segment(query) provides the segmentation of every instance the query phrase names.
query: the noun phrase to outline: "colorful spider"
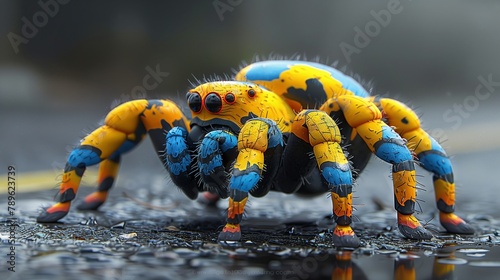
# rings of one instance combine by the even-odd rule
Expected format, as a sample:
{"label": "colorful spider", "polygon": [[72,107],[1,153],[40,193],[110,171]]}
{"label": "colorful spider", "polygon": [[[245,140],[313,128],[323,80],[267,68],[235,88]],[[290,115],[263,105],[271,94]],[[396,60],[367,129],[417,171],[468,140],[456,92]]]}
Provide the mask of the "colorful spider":
{"label": "colorful spider", "polygon": [[174,102],[167,100],[134,100],[118,106],[108,114],[103,125],[84,138],[70,154],[64,172],[57,203],[39,215],[37,222],[54,222],[67,215],[86,167],[100,163],[98,190],[86,197],[77,209],[96,209],[103,204],[116,177],[122,154],[133,149],[148,133],[160,159],[168,171],[174,183],[191,199],[195,199],[199,192],[206,192],[211,199],[229,198],[227,223],[219,235],[219,240],[228,241],[241,239],[240,225],[249,193],[258,198],[270,192],[319,194],[330,192],[336,226],[332,233],[335,246],[357,247],[361,243],[351,227],[352,217],[352,182],[364,168],[372,154],[392,165],[392,176],[399,231],[406,237],[412,239],[428,239],[433,237],[414,216],[416,200],[415,156],[421,166],[432,173],[436,199],[441,224],[449,233],[472,234],[474,229],[454,213],[455,188],[451,163],[442,147],[420,127],[419,118],[409,107],[395,100],[373,96],[352,78],[333,68],[318,63],[289,60],[273,60],[253,63],[241,69],[235,76],[233,81],[209,81],[189,90],[186,97],[192,115],[189,121]]}

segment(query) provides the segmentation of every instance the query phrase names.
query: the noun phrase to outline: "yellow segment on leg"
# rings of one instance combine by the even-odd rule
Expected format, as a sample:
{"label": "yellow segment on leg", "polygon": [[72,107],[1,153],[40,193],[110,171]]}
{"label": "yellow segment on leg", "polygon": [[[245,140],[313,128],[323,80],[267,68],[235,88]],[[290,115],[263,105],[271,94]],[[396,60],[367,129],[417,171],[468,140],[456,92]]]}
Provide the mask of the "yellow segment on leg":
{"label": "yellow segment on leg", "polygon": [[135,100],[121,104],[108,113],[105,119],[105,124],[115,129],[127,134],[133,133],[137,129],[139,122],[139,116],[144,110],[148,104],[147,100],[142,99],[140,100]]}
{"label": "yellow segment on leg", "polygon": [[313,147],[313,151],[319,167],[325,162],[334,162],[340,165],[348,164],[348,161],[344,154],[344,152],[341,147],[339,143],[333,142],[325,142],[318,144]]}
{"label": "yellow segment on leg", "polygon": [[382,131],[382,127],[387,125],[380,120],[372,120],[374,121],[369,121],[356,127],[356,129],[358,133],[363,139],[369,148],[373,153],[375,153],[375,149],[374,147],[376,143],[383,139]]}
{"label": "yellow segment on leg", "polygon": [[264,166],[264,153],[258,150],[251,149],[247,148],[244,149],[239,151],[236,161],[234,165],[234,168],[239,170],[242,171],[253,165],[257,165],[261,173]]}
{"label": "yellow segment on leg", "polygon": [[424,151],[428,151],[433,149],[432,144],[431,138],[429,136],[422,128],[420,128],[401,134],[400,135],[408,141],[407,144],[408,149],[413,152],[416,154],[418,154]]}
{"label": "yellow segment on leg", "polygon": [[436,201],[439,201],[439,199],[443,200],[448,206],[451,206],[455,204],[455,185],[456,184],[447,182],[441,179],[438,179],[434,181],[434,185]]}
{"label": "yellow segment on leg", "polygon": [[244,213],[244,209],[248,199],[248,197],[246,197],[241,201],[235,201],[231,198],[229,198],[228,217],[233,219],[237,216],[235,215],[241,215]]}
{"label": "yellow segment on leg", "polygon": [[65,193],[68,189],[72,189],[75,194],[76,194],[80,184],[82,177],[77,174],[75,170],[70,170],[72,171],[65,172],[63,173],[61,182],[60,186],[60,190],[59,193],[61,194]]}
{"label": "yellow segment on leg", "polygon": [[385,98],[381,98],[379,101],[382,108],[388,121],[388,125],[392,126],[398,134],[402,135],[403,134],[420,128],[420,121],[417,115],[413,110],[403,103],[393,99]]}
{"label": "yellow segment on leg", "polygon": [[338,217],[346,216],[348,217],[352,217],[352,192],[350,195],[349,193],[347,197],[341,197],[337,194],[333,192],[331,192],[331,198],[333,206],[333,210],[334,214]]}
{"label": "yellow segment on leg", "polygon": [[117,130],[109,126],[105,125],[98,128],[92,132],[88,135],[82,140],[81,145],[88,145],[98,149],[101,151],[100,158],[102,159],[107,158],[115,152],[127,139],[127,135],[123,132]]}
{"label": "yellow segment on leg", "polygon": [[337,101],[342,110],[347,121],[351,127],[356,128],[361,125],[371,121],[378,120],[382,119],[382,115],[379,109],[375,105],[364,98],[356,96],[342,96],[338,97]]}
{"label": "yellow segment on leg", "polygon": [[416,174],[415,170],[407,171],[409,170],[401,170],[403,171],[396,172],[392,174],[393,178],[394,189],[394,193],[398,204],[405,206],[406,201],[411,201],[416,202],[416,180],[415,178]]}
{"label": "yellow segment on leg", "polygon": [[154,100],[157,102],[161,103],[161,104],[149,106],[144,109],[139,116],[147,131],[154,129],[164,129],[163,122],[165,122],[172,127],[176,126],[175,122],[179,122],[184,123],[184,127],[189,131],[190,127],[187,120],[184,116],[182,112],[175,103],[169,100]]}
{"label": "yellow segment on leg", "polygon": [[306,113],[305,123],[308,129],[309,137],[309,143],[314,146],[320,143],[327,142],[341,142],[341,134],[339,129],[336,123],[332,120],[330,116],[324,112],[320,111],[310,111]]}
{"label": "yellow segment on leg", "polygon": [[268,142],[267,135],[269,126],[265,122],[258,120],[250,120],[245,124],[240,133],[238,139],[238,149],[240,150],[245,148],[249,148],[257,150],[264,152],[267,150]]}
{"label": "yellow segment on leg", "polygon": [[104,160],[100,163],[99,170],[98,179],[98,183],[100,183],[107,178],[111,177],[114,178],[116,177],[119,169],[120,164],[111,160]]}

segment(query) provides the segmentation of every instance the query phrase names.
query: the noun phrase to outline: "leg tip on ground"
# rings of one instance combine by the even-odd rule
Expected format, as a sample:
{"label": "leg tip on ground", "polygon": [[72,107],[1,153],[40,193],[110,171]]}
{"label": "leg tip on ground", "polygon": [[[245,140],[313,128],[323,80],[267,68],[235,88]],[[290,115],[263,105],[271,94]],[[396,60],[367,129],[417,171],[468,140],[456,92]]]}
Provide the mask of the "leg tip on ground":
{"label": "leg tip on ground", "polygon": [[78,205],[77,204],[77,209],[80,210],[96,210],[104,203],[99,201],[98,201],[95,201],[91,202],[83,202]]}
{"label": "leg tip on ground", "polygon": [[440,218],[441,224],[448,232],[458,234],[462,234],[469,235],[474,234],[475,231],[473,227],[468,224],[462,219],[458,216],[452,213],[440,213]]}
{"label": "leg tip on ground", "polygon": [[414,228],[407,226],[408,225],[399,224],[398,227],[402,235],[409,239],[418,240],[420,240],[431,239],[433,236],[430,232],[423,227],[421,226]]}
{"label": "leg tip on ground", "polygon": [[220,232],[218,237],[218,241],[240,241],[241,237],[241,232]]}
{"label": "leg tip on ground", "polygon": [[475,231],[473,227],[468,224],[464,222],[461,223],[457,225],[450,223],[449,223],[444,222],[440,224],[446,229],[446,231],[451,233],[458,234],[471,235],[475,233]]}
{"label": "leg tip on ground", "polygon": [[359,238],[355,235],[347,235],[341,236],[333,235],[333,241],[335,246],[338,247],[343,247],[356,248],[360,246],[361,244],[361,242]]}
{"label": "leg tip on ground", "polygon": [[334,230],[333,233],[333,241],[335,246],[338,247],[348,247],[355,248],[359,247],[361,243],[359,239],[356,235],[353,229],[348,225],[337,225]]}
{"label": "leg tip on ground", "polygon": [[40,214],[37,218],[37,222],[40,223],[51,223],[56,222],[62,218],[67,215],[67,212],[62,211],[58,211],[50,213],[45,211],[44,212]]}

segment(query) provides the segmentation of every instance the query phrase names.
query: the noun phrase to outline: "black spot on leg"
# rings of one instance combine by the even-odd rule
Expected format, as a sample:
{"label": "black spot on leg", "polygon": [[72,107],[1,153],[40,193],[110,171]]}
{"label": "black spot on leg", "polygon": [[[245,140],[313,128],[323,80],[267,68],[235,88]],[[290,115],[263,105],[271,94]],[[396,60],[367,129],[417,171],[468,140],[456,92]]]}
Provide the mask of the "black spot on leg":
{"label": "black spot on leg", "polygon": [[247,168],[243,170],[234,169],[232,173],[232,176],[235,177],[243,176],[249,174],[253,172],[254,173],[260,174],[260,170],[261,171],[257,164],[252,164],[251,166],[248,162],[247,164]]}
{"label": "black spot on leg", "polygon": [[[434,175],[433,177],[433,181],[435,181],[439,179],[443,180],[450,183],[454,183],[454,178],[453,173],[448,173],[450,174],[438,175]],[[446,157],[446,155],[441,153],[437,153],[435,154],[440,154],[445,157]],[[422,154],[421,152],[419,155]]]}
{"label": "black spot on leg", "polygon": [[454,205],[448,205],[441,199],[440,198],[437,202],[437,208],[441,211],[447,213],[452,213],[456,210],[455,209]]}
{"label": "black spot on leg", "polygon": [[160,122],[162,127],[162,130],[164,131],[168,131],[173,128],[172,127],[166,120],[164,120],[163,118]]}
{"label": "black spot on leg", "polygon": [[59,202],[61,202],[62,203],[72,201],[74,199],[76,195],[73,189],[69,188],[64,192],[61,194],[60,193]]}
{"label": "black spot on leg", "polygon": [[392,168],[392,172],[395,173],[401,171],[405,171],[403,170],[410,171],[415,170],[414,163],[413,159],[408,161],[404,161],[396,164],[393,164]]}
{"label": "black spot on leg", "polygon": [[405,124],[408,124],[409,122],[405,116],[402,120],[401,118],[401,122]]}
{"label": "black spot on leg", "polygon": [[100,191],[109,191],[111,188],[113,184],[114,180],[115,179],[111,177],[107,177],[99,184],[98,189]]}
{"label": "black spot on leg", "polygon": [[64,171],[66,174],[66,172],[75,171],[75,174],[80,177],[82,177],[86,169],[85,165],[75,167],[71,165],[68,163],[66,163]]}
{"label": "black spot on leg", "polygon": [[247,192],[235,189],[231,189],[230,192],[231,197],[233,200],[234,201],[238,202],[242,201],[249,196]]}
{"label": "black spot on leg", "polygon": [[176,120],[172,122],[173,126],[172,126],[165,120],[163,119],[160,121],[162,126],[162,130],[167,131],[168,131],[174,127],[179,127],[186,128],[185,123],[181,120],[183,119]]}
{"label": "black spot on leg", "polygon": [[163,106],[163,103],[159,100],[148,100],[148,103],[146,109],[149,110],[153,108],[154,106],[159,107]]}
{"label": "black spot on leg", "polygon": [[174,128],[175,127],[182,127],[187,129],[186,125],[185,127],[185,122],[181,119],[173,121]]}
{"label": "black spot on leg", "polygon": [[142,139],[143,135],[147,134],[146,133],[146,129],[145,126],[143,122],[139,122],[139,123],[134,133],[135,135],[135,140],[131,142],[135,143],[139,143]]}

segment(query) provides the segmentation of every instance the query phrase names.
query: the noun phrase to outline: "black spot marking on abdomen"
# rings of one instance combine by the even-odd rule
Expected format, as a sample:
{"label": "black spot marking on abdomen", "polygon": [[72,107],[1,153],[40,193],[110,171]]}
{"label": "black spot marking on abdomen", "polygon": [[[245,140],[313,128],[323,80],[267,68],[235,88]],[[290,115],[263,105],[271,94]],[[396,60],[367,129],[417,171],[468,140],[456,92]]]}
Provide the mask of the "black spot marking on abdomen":
{"label": "black spot marking on abdomen", "polygon": [[301,104],[303,108],[316,108],[321,105],[327,100],[327,96],[322,84],[319,80],[315,78],[310,79],[306,80],[306,90],[300,89],[293,87],[289,87],[284,95],[286,98],[297,101]]}

